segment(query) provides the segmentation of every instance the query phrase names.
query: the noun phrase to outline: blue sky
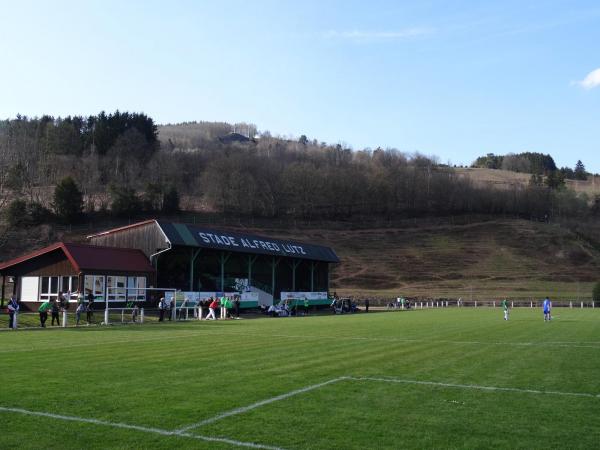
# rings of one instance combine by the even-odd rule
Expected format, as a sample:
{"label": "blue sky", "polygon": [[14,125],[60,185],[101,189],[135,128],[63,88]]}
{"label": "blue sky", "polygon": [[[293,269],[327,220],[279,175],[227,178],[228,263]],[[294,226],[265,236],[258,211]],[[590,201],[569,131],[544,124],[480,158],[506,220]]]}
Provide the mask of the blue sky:
{"label": "blue sky", "polygon": [[37,2],[0,0],[0,118],[28,115],[86,115],[115,109],[146,112],[159,123],[199,120],[248,121],[277,135],[307,136],[332,143],[342,142],[356,149],[381,146],[438,156],[441,162],[467,164],[480,154],[531,151],[551,153],[559,165],[573,166],[581,158],[589,170],[600,173],[600,70],[600,24],[600,4],[596,1],[513,1],[491,2],[465,1],[288,1],[143,1]]}

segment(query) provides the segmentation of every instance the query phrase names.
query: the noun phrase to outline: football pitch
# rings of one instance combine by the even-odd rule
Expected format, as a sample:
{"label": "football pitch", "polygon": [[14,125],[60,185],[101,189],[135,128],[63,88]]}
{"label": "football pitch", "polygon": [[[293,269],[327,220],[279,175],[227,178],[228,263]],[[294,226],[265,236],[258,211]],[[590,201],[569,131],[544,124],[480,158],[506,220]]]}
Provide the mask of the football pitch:
{"label": "football pitch", "polygon": [[452,308],[348,315],[258,319],[6,332],[0,333],[0,357],[3,381],[0,393],[0,420],[4,428],[0,448],[200,448],[231,449],[248,447],[269,449],[462,448],[598,448],[600,441],[600,310],[555,309],[553,322],[544,323],[540,309],[513,309],[510,321],[503,321],[501,308]]}

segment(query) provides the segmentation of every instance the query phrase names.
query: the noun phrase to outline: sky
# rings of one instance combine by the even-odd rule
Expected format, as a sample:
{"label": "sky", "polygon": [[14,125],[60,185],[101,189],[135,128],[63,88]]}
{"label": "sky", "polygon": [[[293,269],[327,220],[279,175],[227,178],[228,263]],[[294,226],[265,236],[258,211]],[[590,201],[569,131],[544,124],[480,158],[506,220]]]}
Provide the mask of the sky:
{"label": "sky", "polygon": [[599,1],[410,1],[226,1],[28,1],[0,0],[0,117],[88,115],[114,110],[144,112],[160,123],[203,121],[251,122],[274,135],[297,137],[303,134],[320,141],[345,144],[354,149],[383,147],[435,156],[443,163],[470,164],[478,155],[532,151],[552,154],[559,166],[573,167],[580,158],[591,172],[600,172],[600,7]]}

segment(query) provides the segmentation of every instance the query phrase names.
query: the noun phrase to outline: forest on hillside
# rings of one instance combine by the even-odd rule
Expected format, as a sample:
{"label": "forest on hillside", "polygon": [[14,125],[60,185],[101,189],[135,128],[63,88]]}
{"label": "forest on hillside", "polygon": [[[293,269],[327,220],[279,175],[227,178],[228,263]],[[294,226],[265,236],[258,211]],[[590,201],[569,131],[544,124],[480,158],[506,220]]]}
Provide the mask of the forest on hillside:
{"label": "forest on hillside", "polygon": [[[258,133],[255,125],[200,122],[158,126],[145,114],[118,112],[87,117],[35,118],[21,116],[0,122],[0,205],[11,218],[27,216],[26,224],[57,220],[57,215],[72,222],[86,215],[112,214],[130,217],[154,211],[173,212],[179,209],[265,217],[290,217],[306,219],[359,219],[366,216],[384,217],[461,214],[498,214],[537,219],[589,217],[600,214],[600,199],[574,193],[560,185],[547,185],[539,177],[527,186],[502,189],[478,186],[432,158],[417,154],[407,154],[394,149],[351,149],[340,144],[332,145],[302,136],[297,139],[276,137],[267,132]],[[64,201],[75,203],[67,215],[61,213]],[[66,200],[56,196],[57,186],[69,195]]]}
{"label": "forest on hillside", "polygon": [[476,168],[499,169],[522,173],[532,174],[534,178],[544,175],[550,180],[550,184],[563,184],[565,179],[574,180],[587,180],[591,174],[587,173],[584,163],[578,159],[573,168],[567,167],[558,168],[554,160],[551,155],[532,152],[524,152],[517,154],[511,153],[504,155],[497,155],[493,153],[489,153],[476,159],[471,166]]}

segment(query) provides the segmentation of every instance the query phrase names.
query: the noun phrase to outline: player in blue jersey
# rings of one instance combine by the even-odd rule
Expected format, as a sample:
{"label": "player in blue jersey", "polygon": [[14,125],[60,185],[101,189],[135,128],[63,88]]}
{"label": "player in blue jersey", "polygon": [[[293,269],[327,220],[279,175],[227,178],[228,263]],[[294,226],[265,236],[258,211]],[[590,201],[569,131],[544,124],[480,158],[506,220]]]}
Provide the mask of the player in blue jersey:
{"label": "player in blue jersey", "polygon": [[550,321],[551,319],[551,314],[552,304],[549,298],[550,297],[546,297],[543,302],[544,321]]}

